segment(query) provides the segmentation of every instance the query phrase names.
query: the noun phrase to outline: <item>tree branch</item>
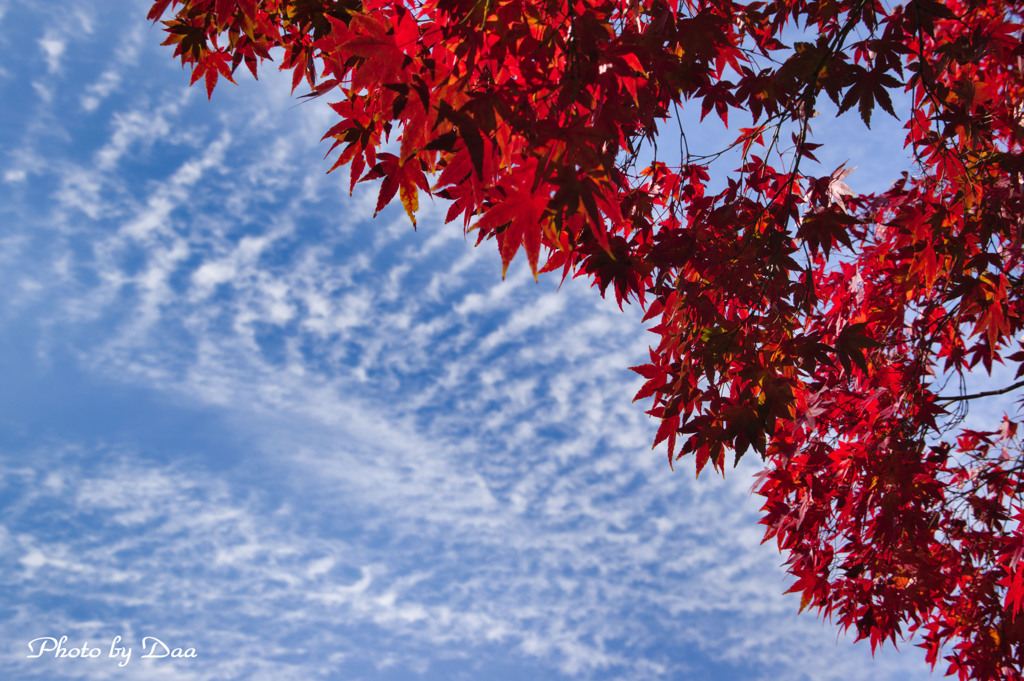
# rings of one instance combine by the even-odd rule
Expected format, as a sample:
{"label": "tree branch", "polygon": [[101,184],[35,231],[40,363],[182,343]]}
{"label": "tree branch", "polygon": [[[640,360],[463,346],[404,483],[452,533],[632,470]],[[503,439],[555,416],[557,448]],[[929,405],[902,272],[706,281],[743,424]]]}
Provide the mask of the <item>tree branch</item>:
{"label": "tree branch", "polygon": [[970,395],[966,395],[953,397],[948,397],[938,396],[936,401],[946,402],[964,401],[1003,394],[1018,388],[1024,387],[1024,379],[1002,389],[982,392]]}

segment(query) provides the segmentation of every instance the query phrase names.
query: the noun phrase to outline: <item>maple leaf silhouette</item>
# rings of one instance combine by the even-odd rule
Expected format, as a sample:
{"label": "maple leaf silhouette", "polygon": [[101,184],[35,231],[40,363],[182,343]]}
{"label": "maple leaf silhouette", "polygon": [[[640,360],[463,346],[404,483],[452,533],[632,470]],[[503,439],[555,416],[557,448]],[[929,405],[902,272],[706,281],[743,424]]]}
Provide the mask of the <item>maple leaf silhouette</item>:
{"label": "maple leaf silhouette", "polygon": [[828,186],[826,190],[831,203],[838,204],[846,213],[850,213],[843,200],[843,196],[852,196],[856,194],[853,191],[843,180],[855,170],[856,166],[847,169],[844,162],[831,174]]}

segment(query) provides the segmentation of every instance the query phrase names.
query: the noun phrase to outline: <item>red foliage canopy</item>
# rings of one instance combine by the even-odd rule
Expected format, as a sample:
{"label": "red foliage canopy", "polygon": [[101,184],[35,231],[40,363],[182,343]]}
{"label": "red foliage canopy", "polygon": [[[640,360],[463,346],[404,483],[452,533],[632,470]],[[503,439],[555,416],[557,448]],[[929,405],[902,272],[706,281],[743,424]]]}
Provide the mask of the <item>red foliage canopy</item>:
{"label": "red foliage canopy", "polygon": [[[1015,422],[1004,416],[984,432],[962,427],[967,403],[964,375],[1008,362],[1020,367],[999,394],[1023,387],[1024,263],[1024,57],[1021,3],[1013,0],[915,0],[891,8],[876,0],[774,0],[744,4],[726,0],[157,0],[149,18],[166,20],[167,41],[209,91],[244,63],[252,72],[279,47],[295,88],[305,81],[316,95],[331,94],[339,121],[326,134],[352,182],[380,179],[378,211],[398,196],[414,223],[420,191],[451,201],[447,219],[496,242],[505,268],[521,248],[534,272],[562,269],[643,307],[658,339],[647,365],[634,368],[647,380],[636,399],[649,399],[671,462],[684,454],[724,471],[726,453],[759,452],[766,464],[758,483],[767,533],[785,553],[804,607],[814,606],[875,644],[913,633],[933,665],[943,656],[961,679],[1019,679],[1024,661],[1024,460]],[[909,100],[905,140],[917,166],[881,194],[855,195],[844,182],[845,168],[817,178],[802,171],[819,145],[809,142],[808,121],[823,95],[869,124],[876,109],[896,115],[891,90]],[[700,104],[702,116],[750,120],[732,144],[741,167],[712,181],[710,157],[657,155],[658,129],[682,107]]]}

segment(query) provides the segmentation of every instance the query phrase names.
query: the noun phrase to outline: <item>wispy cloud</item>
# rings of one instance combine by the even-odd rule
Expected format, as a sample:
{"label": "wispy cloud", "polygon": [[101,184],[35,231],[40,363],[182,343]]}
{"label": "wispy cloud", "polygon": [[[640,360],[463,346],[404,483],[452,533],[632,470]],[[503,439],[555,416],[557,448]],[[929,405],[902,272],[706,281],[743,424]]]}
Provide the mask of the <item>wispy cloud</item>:
{"label": "wispy cloud", "polygon": [[48,31],[44,37],[39,39],[38,43],[39,47],[43,54],[48,69],[50,73],[56,73],[59,71],[61,58],[66,50],[66,41],[55,31]]}
{"label": "wispy cloud", "polygon": [[103,71],[93,82],[86,87],[79,100],[83,110],[90,112],[94,111],[100,106],[102,102],[119,89],[123,80],[122,72],[126,69],[130,68],[138,61],[141,45],[145,35],[141,26],[136,25],[128,31],[117,48],[110,66]]}
{"label": "wispy cloud", "polygon": [[[705,656],[735,665],[751,678],[887,678],[880,660],[867,671],[861,658],[811,620],[792,617],[793,601],[776,596],[781,585],[769,551],[758,554],[751,536],[733,533],[737,520],[750,521],[749,504],[720,482],[694,500],[675,490],[680,499],[670,516],[651,509],[669,500],[642,485],[632,498],[615,494],[617,485],[607,478],[600,494],[578,485],[577,501],[594,506],[589,524],[531,517],[493,499],[482,504],[453,496],[474,474],[464,470],[446,471],[446,488],[438,488],[436,463],[427,475],[409,469],[390,478],[358,468],[336,477],[346,463],[344,449],[327,479],[294,468],[295,459],[268,463],[302,489],[302,505],[293,493],[272,492],[245,480],[219,481],[191,456],[172,466],[131,451],[83,451],[73,447],[33,452],[38,467],[3,468],[3,590],[16,596],[20,615],[2,626],[19,678],[52,678],[53,666],[25,658],[25,636],[66,634],[74,640],[109,641],[116,634],[138,643],[145,634],[199,648],[200,661],[175,667],[197,679],[254,678],[304,670],[310,678],[333,678],[321,664],[333,653],[344,653],[335,672],[390,659],[392,665],[430,672],[444,668],[444,660],[470,655],[486,666],[503,659],[532,659],[574,678],[626,673],[632,678],[663,678],[689,670],[691,678],[706,678],[689,660]],[[907,678],[908,667],[885,655],[892,678]],[[108,678],[100,664],[84,668],[87,678]],[[248,677],[235,668],[241,663],[262,673]],[[396,515],[395,493],[409,509]],[[430,501],[421,493],[429,483],[437,493]],[[626,526],[608,527],[616,513]]]}
{"label": "wispy cloud", "polygon": [[[91,36],[94,30],[96,9],[91,2],[82,2],[68,8],[68,11],[60,13],[53,12],[51,8],[46,6],[39,8],[41,14],[47,19],[42,37],[37,40],[37,45],[42,54],[48,72],[52,75],[62,71],[64,57],[70,41],[79,40]],[[0,8],[0,19],[6,12],[6,6]],[[29,3],[29,10],[37,9]]]}

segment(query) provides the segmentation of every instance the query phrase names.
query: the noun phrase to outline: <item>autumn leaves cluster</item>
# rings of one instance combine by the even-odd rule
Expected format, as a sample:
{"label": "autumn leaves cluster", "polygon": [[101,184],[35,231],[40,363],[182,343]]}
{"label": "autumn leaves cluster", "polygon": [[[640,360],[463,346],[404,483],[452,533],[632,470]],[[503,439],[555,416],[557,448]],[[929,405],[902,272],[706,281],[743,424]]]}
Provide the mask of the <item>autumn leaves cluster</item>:
{"label": "autumn leaves cluster", "polygon": [[[167,42],[211,94],[219,79],[272,58],[313,96],[324,96],[338,118],[326,134],[335,168],[347,168],[350,190],[359,182],[378,181],[378,212],[398,197],[414,225],[421,194],[447,200],[447,220],[496,244],[505,269],[521,249],[532,271],[588,277],[602,293],[643,307],[655,337],[640,393],[672,461],[692,455],[698,472],[755,451],[766,462],[756,490],[764,497],[765,534],[785,553],[801,599],[876,644],[915,632],[933,665],[943,658],[961,679],[1018,679],[1024,660],[1024,533],[1021,526],[1024,461],[1014,418],[997,416],[987,430],[963,428],[962,418],[975,398],[958,389],[966,373],[1008,366],[1010,379],[992,391],[1018,397],[1024,349],[1022,160],[1024,77],[1020,6],[1003,0],[916,0],[896,7],[873,0],[781,0],[743,4],[720,0],[159,0],[149,17],[164,20]],[[814,176],[815,150],[806,122],[826,97],[857,126],[882,113],[902,118],[913,165],[881,195],[859,195],[848,188],[845,167]],[[727,167],[690,153],[674,121],[683,107],[729,122],[743,116]]]}

